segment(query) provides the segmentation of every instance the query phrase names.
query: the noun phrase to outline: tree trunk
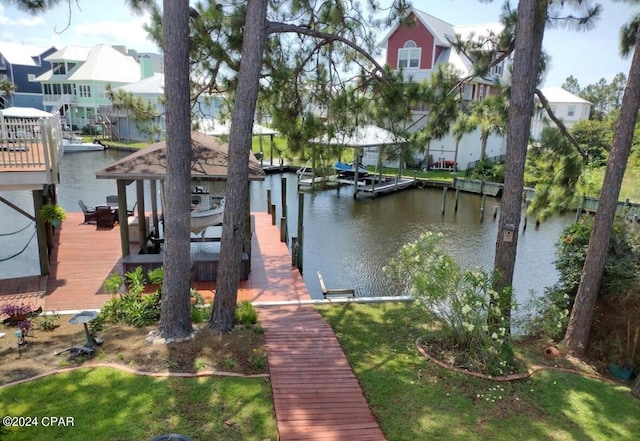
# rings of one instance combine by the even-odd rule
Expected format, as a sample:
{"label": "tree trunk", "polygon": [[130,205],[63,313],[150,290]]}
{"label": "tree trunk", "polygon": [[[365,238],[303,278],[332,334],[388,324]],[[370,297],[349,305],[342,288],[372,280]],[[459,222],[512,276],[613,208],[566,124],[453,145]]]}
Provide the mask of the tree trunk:
{"label": "tree trunk", "polygon": [[192,329],[190,311],[190,197],[191,161],[192,156],[190,126],[189,49],[189,0],[163,0],[164,17],[163,36],[164,40],[165,86],[166,106],[169,110],[166,115],[167,133],[167,169],[165,187],[165,211],[164,278],[160,327],[161,336],[168,339],[190,336]]}
{"label": "tree trunk", "polygon": [[[544,29],[547,13],[547,2],[538,0],[521,0],[518,4],[518,18],[516,30],[512,85],[509,109],[504,186],[501,204],[494,267],[495,273],[494,288],[499,292],[512,285],[516,254],[519,226],[521,218],[524,171],[536,85],[540,67],[540,59]],[[507,330],[510,330],[511,296],[504,296],[499,302],[501,313],[506,321]],[[498,325],[495,321],[491,320],[491,325]]]}
{"label": "tree trunk", "polygon": [[640,31],[636,35],[634,52],[626,88],[623,98],[619,117],[616,127],[610,156],[608,162],[592,231],[579,285],[564,341],[570,352],[576,355],[582,355],[588,347],[593,316],[604,269],[605,260],[608,253],[610,237],[615,217],[616,206],[632,143],[640,102]]}
{"label": "tree trunk", "polygon": [[228,175],[226,187],[226,203],[222,228],[221,251],[213,310],[209,323],[210,328],[220,332],[227,331],[233,328],[245,228],[244,223],[247,200],[249,168],[248,164],[251,145],[252,131],[266,36],[266,22],[267,0],[248,0],[243,41],[242,54],[230,133]]}

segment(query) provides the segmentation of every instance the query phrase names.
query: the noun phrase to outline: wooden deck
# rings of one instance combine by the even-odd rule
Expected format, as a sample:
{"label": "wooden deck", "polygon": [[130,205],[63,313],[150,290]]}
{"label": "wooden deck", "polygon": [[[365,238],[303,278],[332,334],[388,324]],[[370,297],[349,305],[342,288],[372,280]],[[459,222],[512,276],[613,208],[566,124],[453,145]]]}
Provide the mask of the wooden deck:
{"label": "wooden deck", "polygon": [[[298,303],[311,298],[299,272],[291,266],[291,258],[285,244],[280,242],[277,228],[271,225],[271,216],[266,213],[254,213],[255,229],[252,245],[252,267],[249,279],[240,283],[238,300],[257,302],[260,321],[265,332],[272,389],[280,440],[385,440],[384,436],[368,406],[361,389],[331,328],[311,306]],[[100,308],[109,297],[102,289],[103,280],[114,271],[122,272],[119,233],[117,224],[112,230],[97,230],[94,224],[82,224],[84,217],[82,213],[68,213],[68,217],[57,231],[55,238],[56,246],[52,255],[50,276],[0,281],[0,299],[14,300],[16,295],[46,310],[64,311]],[[213,298],[216,282],[193,282],[192,286],[208,300]],[[48,286],[43,297],[45,279]],[[285,301],[287,306],[275,305]]]}

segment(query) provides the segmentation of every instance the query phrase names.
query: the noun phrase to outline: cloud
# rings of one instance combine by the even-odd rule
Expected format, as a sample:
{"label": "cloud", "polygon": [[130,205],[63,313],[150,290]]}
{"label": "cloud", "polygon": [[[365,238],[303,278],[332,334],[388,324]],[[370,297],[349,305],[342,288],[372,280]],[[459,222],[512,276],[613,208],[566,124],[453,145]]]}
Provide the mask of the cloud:
{"label": "cloud", "polygon": [[25,18],[14,19],[8,16],[6,12],[4,7],[0,4],[0,25],[5,26],[11,26],[30,27],[43,26],[45,23],[44,18],[40,16],[29,16]]}
{"label": "cloud", "polygon": [[157,46],[149,38],[148,34],[143,28],[144,24],[148,23],[148,18],[147,16],[126,22],[104,21],[95,23],[79,24],[75,26],[75,39],[78,41],[92,41],[94,45],[100,43],[113,44],[122,44],[129,48],[135,49],[139,51],[158,51]]}

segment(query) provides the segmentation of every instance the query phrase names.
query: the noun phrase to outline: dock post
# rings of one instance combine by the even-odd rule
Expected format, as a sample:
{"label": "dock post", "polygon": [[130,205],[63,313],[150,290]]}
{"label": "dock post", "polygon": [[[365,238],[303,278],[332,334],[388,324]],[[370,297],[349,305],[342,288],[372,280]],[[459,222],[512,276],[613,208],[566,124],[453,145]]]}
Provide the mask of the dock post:
{"label": "dock post", "polygon": [[460,191],[459,187],[456,187],[455,190],[455,197],[454,212],[458,213],[457,212],[458,210],[458,206],[459,196]]}
{"label": "dock post", "polygon": [[497,217],[498,211],[498,207],[499,209],[498,205],[494,205],[493,216],[494,221]]}
{"label": "dock post", "polygon": [[447,191],[447,187],[443,187],[442,202],[442,207],[441,214],[443,215],[445,214],[446,202]]}
{"label": "dock post", "polygon": [[281,200],[282,206],[281,210],[282,216],[280,220],[281,242],[287,243],[288,238],[287,225],[287,178],[283,176],[281,179]]}
{"label": "dock post", "polygon": [[272,225],[275,226],[276,224],[276,208],[275,204],[272,204],[271,207],[271,211]]}
{"label": "dock post", "polygon": [[304,230],[303,225],[304,203],[304,192],[298,192],[298,227],[297,232],[298,236],[297,245],[297,254],[296,265],[301,275],[303,272],[303,246]]}
{"label": "dock post", "polygon": [[267,189],[267,213],[270,214],[271,214],[271,209],[272,205],[271,204],[271,189]]}
{"label": "dock post", "polygon": [[482,197],[480,213],[480,221],[483,222],[484,218],[485,205],[486,199],[486,194],[484,193],[482,193]]}
{"label": "dock post", "polygon": [[287,222],[285,217],[281,217],[280,222],[280,241],[286,243],[287,240],[286,229]]}
{"label": "dock post", "polygon": [[291,240],[291,265],[292,267],[296,267],[296,263],[298,258],[298,246],[299,246],[298,242],[298,238],[294,236]]}
{"label": "dock post", "polygon": [[287,216],[287,178],[283,176],[282,178],[281,176],[281,195],[282,213],[282,217],[286,218]]}

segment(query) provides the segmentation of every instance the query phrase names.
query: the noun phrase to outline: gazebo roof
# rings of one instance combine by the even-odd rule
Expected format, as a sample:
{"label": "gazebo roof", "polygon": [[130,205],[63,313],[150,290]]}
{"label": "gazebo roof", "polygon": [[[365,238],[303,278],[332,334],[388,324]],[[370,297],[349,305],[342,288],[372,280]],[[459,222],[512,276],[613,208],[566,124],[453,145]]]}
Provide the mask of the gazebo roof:
{"label": "gazebo roof", "polygon": [[[212,119],[205,119],[201,121],[202,127],[200,131],[205,134],[217,136],[230,135],[231,121],[223,121]],[[272,135],[276,135],[279,133],[272,129],[265,127],[254,122],[252,132],[253,136]]]}
{"label": "gazebo roof", "polygon": [[[105,179],[123,179],[130,180],[153,179],[164,179],[166,175],[167,162],[166,151],[166,139],[148,146],[125,157],[96,172],[96,178]],[[191,170],[191,177],[207,180],[226,180],[228,168],[228,144],[222,142],[216,137],[196,132],[191,132],[193,154]],[[265,176],[264,172],[255,157],[251,154],[249,160],[249,180],[263,180]]]}
{"label": "gazebo roof", "polygon": [[338,132],[330,139],[327,133],[321,137],[310,140],[311,144],[339,145],[349,147],[372,147],[390,145],[403,144],[407,142],[405,138],[380,127],[373,125],[357,126],[353,132]]}

